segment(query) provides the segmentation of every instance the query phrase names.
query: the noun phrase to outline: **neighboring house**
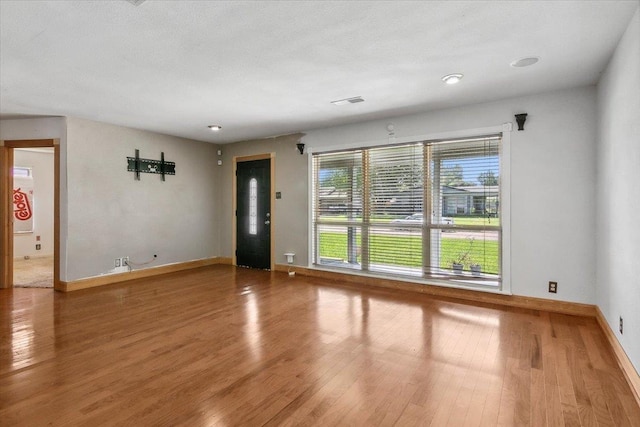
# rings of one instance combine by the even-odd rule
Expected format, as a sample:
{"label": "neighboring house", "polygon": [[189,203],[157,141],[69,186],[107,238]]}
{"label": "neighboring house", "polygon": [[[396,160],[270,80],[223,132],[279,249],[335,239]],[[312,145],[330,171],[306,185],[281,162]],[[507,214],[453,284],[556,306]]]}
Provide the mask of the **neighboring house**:
{"label": "neighboring house", "polygon": [[[442,216],[496,214],[498,206],[499,190],[498,186],[462,186],[458,187],[448,186],[442,186],[441,198]],[[372,201],[372,207],[380,212],[385,212],[392,215],[407,215],[418,212],[422,212],[422,187],[410,191],[400,192],[384,197],[374,197]],[[347,209],[348,203],[348,195],[346,191],[332,188],[321,188],[319,196],[321,206],[324,212],[344,213]],[[354,207],[360,208],[359,194],[354,202]]]}
{"label": "neighboring house", "polygon": [[345,214],[351,205],[356,211],[361,209],[360,197],[359,194],[354,194],[353,199],[353,204],[350,200],[350,196],[348,191],[341,189],[337,189],[334,187],[322,187],[319,191],[319,197],[320,211],[326,214],[334,213],[337,214]]}
{"label": "neighboring house", "polygon": [[478,186],[458,187],[442,186],[442,215],[470,215],[493,214],[497,212],[499,191],[497,186]]}

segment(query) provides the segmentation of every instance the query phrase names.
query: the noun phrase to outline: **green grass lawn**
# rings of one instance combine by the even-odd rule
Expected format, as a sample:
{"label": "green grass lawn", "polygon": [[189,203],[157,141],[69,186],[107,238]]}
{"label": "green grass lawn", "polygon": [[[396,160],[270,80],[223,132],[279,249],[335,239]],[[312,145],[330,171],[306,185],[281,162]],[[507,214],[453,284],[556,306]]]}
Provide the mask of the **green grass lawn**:
{"label": "green grass lawn", "polygon": [[473,217],[453,217],[454,225],[466,226],[467,225],[481,225],[500,226],[500,218]]}
{"label": "green grass lawn", "polygon": [[[372,234],[370,238],[370,247],[381,247],[386,249],[379,251],[373,251],[370,255],[370,263],[398,266],[420,267],[422,263],[421,249],[422,237],[406,235],[397,236]],[[494,274],[499,273],[498,262],[498,241],[474,241],[468,256],[472,262],[480,264],[483,272]],[[347,234],[338,232],[320,232],[320,257],[347,260]],[[440,268],[451,268],[451,264],[460,254],[469,250],[470,244],[468,239],[455,238],[443,236],[441,240],[441,251]],[[359,234],[356,239],[358,247],[361,243]],[[466,264],[464,268],[468,270],[470,265]],[[358,253],[358,261],[360,261],[360,254]]]}

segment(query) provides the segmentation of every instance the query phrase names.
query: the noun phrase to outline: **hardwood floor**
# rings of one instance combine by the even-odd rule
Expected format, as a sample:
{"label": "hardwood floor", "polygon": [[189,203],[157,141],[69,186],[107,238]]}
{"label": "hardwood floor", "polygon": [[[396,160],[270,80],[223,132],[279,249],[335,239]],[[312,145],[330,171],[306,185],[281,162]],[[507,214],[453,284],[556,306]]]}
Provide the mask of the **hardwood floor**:
{"label": "hardwood floor", "polygon": [[363,290],[326,281],[219,265],[121,284],[63,294],[44,289],[0,290],[1,335],[0,348],[0,426],[86,425],[193,426],[217,425],[285,425],[576,426],[640,426],[640,411],[595,319],[481,304],[476,306],[404,291]]}

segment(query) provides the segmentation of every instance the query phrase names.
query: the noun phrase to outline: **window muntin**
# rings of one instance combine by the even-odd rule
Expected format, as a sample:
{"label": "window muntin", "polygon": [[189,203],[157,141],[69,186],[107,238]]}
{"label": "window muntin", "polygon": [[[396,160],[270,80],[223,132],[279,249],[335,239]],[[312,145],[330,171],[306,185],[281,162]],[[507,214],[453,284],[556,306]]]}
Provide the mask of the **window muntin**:
{"label": "window muntin", "polygon": [[316,265],[346,268],[397,275],[419,276],[436,281],[445,281],[499,287],[501,279],[500,172],[500,136],[473,139],[405,144],[314,155],[313,260]]}

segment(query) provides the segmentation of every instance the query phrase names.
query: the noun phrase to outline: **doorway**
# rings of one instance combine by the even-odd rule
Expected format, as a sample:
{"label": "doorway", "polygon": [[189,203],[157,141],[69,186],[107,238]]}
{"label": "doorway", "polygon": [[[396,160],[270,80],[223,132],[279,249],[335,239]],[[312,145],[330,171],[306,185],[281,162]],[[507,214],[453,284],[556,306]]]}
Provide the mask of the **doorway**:
{"label": "doorway", "polygon": [[13,196],[14,220],[13,287],[42,288],[53,288],[53,252],[54,174],[53,147],[43,147],[39,148],[14,148],[13,187]]}
{"label": "doorway", "polygon": [[[6,140],[0,142],[0,163],[2,173],[0,177],[0,217],[1,225],[0,246],[2,253],[0,260],[0,288],[10,288],[14,286],[14,273],[16,269],[14,262],[14,253],[18,256],[18,252],[14,251],[15,237],[14,231],[15,215],[21,213],[27,216],[25,199],[27,193],[17,194],[18,199],[24,194],[20,200],[14,198],[14,161],[16,157],[16,150],[33,149],[43,149],[53,150],[53,175],[47,178],[53,181],[53,221],[53,230],[49,238],[53,242],[48,242],[52,250],[52,260],[53,276],[51,285],[56,288],[60,281],[59,262],[59,243],[60,239],[59,220],[59,182],[60,160],[59,139],[43,139],[41,140]],[[39,244],[41,249],[46,246],[44,241],[34,242],[34,250]],[[32,238],[36,239],[41,234],[33,234]],[[16,212],[17,207],[25,212]],[[15,199],[19,201],[19,206],[14,203]],[[27,266],[26,270],[32,270],[31,266]],[[18,153],[19,159],[22,154]],[[29,173],[24,171],[23,175]]]}
{"label": "doorway", "polygon": [[273,223],[272,200],[273,193],[272,188],[272,155],[263,155],[234,159],[236,174],[234,196],[235,194],[235,251],[234,264],[240,266],[259,269],[272,269],[272,251],[273,245],[271,233]]}

